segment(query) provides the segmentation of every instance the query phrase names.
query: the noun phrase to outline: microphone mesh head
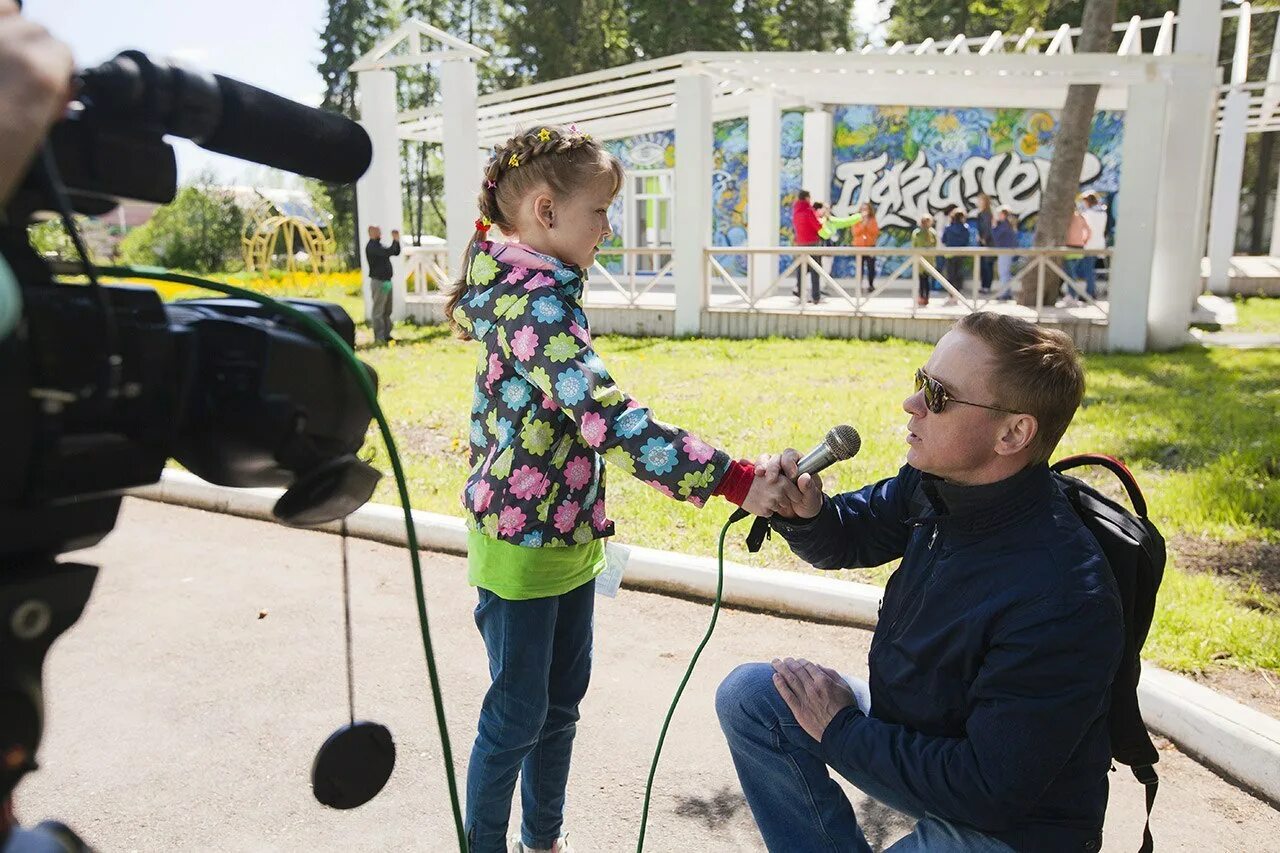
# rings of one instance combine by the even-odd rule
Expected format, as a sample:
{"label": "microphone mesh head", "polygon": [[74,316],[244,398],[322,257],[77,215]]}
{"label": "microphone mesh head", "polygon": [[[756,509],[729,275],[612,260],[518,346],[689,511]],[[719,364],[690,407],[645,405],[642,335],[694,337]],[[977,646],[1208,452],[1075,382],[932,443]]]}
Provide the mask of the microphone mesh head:
{"label": "microphone mesh head", "polygon": [[837,460],[846,460],[851,458],[859,452],[861,444],[860,436],[856,429],[848,425],[839,425],[831,429],[826,436],[825,443]]}

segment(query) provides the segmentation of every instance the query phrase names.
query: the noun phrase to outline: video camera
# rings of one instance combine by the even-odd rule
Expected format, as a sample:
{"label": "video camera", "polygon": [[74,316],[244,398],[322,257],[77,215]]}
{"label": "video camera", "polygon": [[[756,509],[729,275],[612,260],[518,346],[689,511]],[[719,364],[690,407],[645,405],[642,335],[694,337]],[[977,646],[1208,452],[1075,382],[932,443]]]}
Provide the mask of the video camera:
{"label": "video camera", "polygon": [[[94,214],[109,212],[123,198],[163,203],[173,200],[177,185],[176,160],[165,134],[187,137],[207,149],[332,182],[354,182],[369,166],[372,144],[362,128],[344,117],[324,113],[236,81],[128,52],[78,75],[76,99],[5,210],[0,226],[0,250],[19,283],[23,304],[22,322],[0,344],[0,444],[6,456],[0,475],[0,799],[5,804],[21,778],[33,769],[42,730],[41,667],[50,644],[79,618],[93,586],[97,567],[57,560],[58,554],[98,543],[115,525],[124,490],[156,482],[170,457],[209,482],[233,487],[284,487],[275,515],[288,524],[311,525],[342,518],[368,500],[380,475],[356,456],[373,415],[358,380],[343,368],[343,355],[303,332],[301,324],[250,301],[204,298],[164,304],[152,288],[97,285],[90,263],[64,271],[90,275],[91,285],[55,283],[53,268],[30,248],[25,227],[41,211]],[[307,299],[288,302],[354,345],[354,322],[339,306]],[[0,847],[8,847],[0,820]]]}

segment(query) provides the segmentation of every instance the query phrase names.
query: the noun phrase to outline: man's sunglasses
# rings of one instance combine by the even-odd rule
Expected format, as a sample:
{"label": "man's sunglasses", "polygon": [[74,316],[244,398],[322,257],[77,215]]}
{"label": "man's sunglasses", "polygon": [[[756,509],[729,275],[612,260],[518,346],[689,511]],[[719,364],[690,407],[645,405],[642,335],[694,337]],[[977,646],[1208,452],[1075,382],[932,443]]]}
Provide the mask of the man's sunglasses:
{"label": "man's sunglasses", "polygon": [[943,413],[949,403],[955,403],[1014,414],[1022,414],[1006,408],[961,400],[954,397],[935,379],[929,376],[921,369],[917,369],[915,376],[915,391],[919,393],[923,388],[926,405],[930,412],[937,414]]}

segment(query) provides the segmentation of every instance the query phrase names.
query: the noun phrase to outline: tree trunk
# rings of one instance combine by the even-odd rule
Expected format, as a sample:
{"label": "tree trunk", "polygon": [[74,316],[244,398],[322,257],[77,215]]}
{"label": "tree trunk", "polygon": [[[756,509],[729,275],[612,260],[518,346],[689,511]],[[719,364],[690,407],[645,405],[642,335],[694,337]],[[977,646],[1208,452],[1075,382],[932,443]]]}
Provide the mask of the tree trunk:
{"label": "tree trunk", "polygon": [[1269,254],[1269,246],[1264,249],[1264,239],[1269,240],[1269,233],[1264,234],[1265,215],[1268,208],[1267,204],[1272,182],[1272,160],[1274,141],[1274,133],[1264,132],[1261,136],[1258,154],[1258,164],[1252,194],[1251,228],[1249,252],[1254,255]]}
{"label": "tree trunk", "polygon": [[[1054,247],[1063,246],[1079,188],[1079,180],[1091,131],[1099,89],[1099,85],[1071,85],[1054,136],[1054,153],[1042,195],[1034,241],[1036,247]],[[1081,26],[1082,32],[1076,49],[1077,53],[1111,52],[1112,48],[1112,28],[1116,17],[1118,0],[1086,0]],[[1045,302],[1052,306],[1062,279],[1046,268]],[[1036,302],[1036,287],[1026,275],[1019,302],[1023,305],[1034,306]]]}

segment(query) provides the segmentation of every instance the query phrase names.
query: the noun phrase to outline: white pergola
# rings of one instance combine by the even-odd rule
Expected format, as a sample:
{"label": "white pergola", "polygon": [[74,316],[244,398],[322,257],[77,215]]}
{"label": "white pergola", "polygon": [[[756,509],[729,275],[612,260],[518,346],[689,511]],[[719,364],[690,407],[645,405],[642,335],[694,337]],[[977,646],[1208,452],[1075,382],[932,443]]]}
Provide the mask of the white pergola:
{"label": "white pergola", "polygon": [[[676,333],[697,333],[707,298],[702,278],[704,248],[710,245],[712,125],[718,119],[748,117],[748,246],[774,246],[779,239],[780,117],[784,108],[804,109],[803,182],[820,200],[832,183],[832,108],[841,105],[901,105],[1061,109],[1071,84],[1099,84],[1098,108],[1125,112],[1116,248],[1113,256],[1109,347],[1138,352],[1181,345],[1200,284],[1201,241],[1188,223],[1187,211],[1207,211],[1218,78],[1216,60],[1223,13],[1217,0],[1181,0],[1181,16],[1119,24],[1123,36],[1117,54],[1074,54],[1075,29],[956,39],[874,51],[823,53],[687,53],[477,97],[475,65],[484,53],[414,21],[352,67],[360,75],[361,113],[374,141],[374,166],[361,182],[361,216],[386,209],[383,222],[399,221],[398,145],[401,138],[443,143],[450,259],[459,258],[472,231],[481,160],[488,148],[519,130],[541,124],[574,122],[602,140],[673,128],[675,135],[676,224],[673,243]],[[439,62],[443,96],[439,105],[395,116],[391,64]],[[1141,52],[1141,30],[1158,27],[1153,53]],[[426,35],[445,48],[422,54],[416,40]]]}

